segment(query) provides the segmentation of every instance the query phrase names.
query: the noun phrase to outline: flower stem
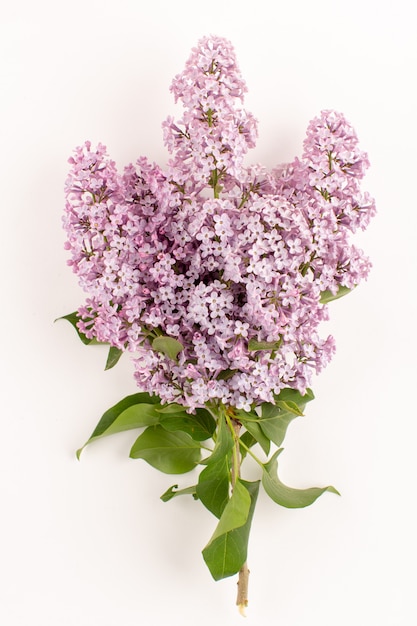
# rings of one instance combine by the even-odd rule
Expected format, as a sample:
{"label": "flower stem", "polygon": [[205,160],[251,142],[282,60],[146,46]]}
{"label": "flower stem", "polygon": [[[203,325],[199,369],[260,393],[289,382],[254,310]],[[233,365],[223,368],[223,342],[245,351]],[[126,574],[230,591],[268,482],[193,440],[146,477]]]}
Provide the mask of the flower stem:
{"label": "flower stem", "polygon": [[[231,431],[234,440],[233,455],[233,459],[231,473],[232,490],[235,486],[237,480],[240,476],[240,469],[241,463],[239,434],[242,424],[232,416],[231,418],[226,412],[226,420]],[[245,617],[245,609],[248,605],[248,593],[249,571],[247,563],[246,561],[239,571],[237,586],[238,587],[236,604],[238,607],[241,615]]]}
{"label": "flower stem", "polygon": [[241,426],[240,422],[239,422],[233,418],[230,421],[229,426],[231,429],[234,441],[233,452],[233,460],[231,476],[232,481],[232,489],[235,487],[236,481],[240,476],[240,466],[241,462],[239,440],[239,434]]}
{"label": "flower stem", "polygon": [[245,609],[248,605],[248,593],[249,571],[246,561],[239,572],[239,577],[237,585],[238,588],[236,604],[238,606],[240,614],[245,617]]}

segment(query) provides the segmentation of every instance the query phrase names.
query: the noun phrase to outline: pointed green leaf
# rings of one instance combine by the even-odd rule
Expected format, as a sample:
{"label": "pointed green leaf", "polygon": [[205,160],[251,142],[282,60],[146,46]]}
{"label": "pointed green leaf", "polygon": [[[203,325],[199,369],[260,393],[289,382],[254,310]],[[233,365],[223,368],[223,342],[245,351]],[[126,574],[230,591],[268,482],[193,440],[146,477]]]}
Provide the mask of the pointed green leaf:
{"label": "pointed green leaf", "polygon": [[114,367],[118,362],[123,352],[122,350],[116,347],[112,346],[110,346],[108,355],[105,367],[105,370],[108,370]]}
{"label": "pointed green leaf", "polygon": [[[61,317],[56,320],[64,319],[70,322],[70,323],[76,331],[79,338],[84,345],[108,345],[108,343],[98,341],[95,337],[89,339],[84,333],[80,331],[77,325],[80,319],[77,311],[72,313]],[[105,370],[108,370],[114,367],[118,362],[123,352],[123,351],[116,347],[110,346],[105,367]]]}
{"label": "pointed green leaf", "polygon": [[158,409],[159,414],[169,415],[175,415],[173,416],[181,415],[179,416],[186,414],[186,407],[183,405],[176,403],[170,403],[166,404],[162,404]]}
{"label": "pointed green leaf", "polygon": [[234,442],[230,430],[226,424],[226,420],[223,417],[219,419],[217,436],[215,446],[211,456],[201,462],[207,466],[200,474],[196,492],[199,498],[207,509],[211,511],[215,516],[220,517],[229,499],[230,478],[230,463]]}
{"label": "pointed green leaf", "polygon": [[217,380],[227,380],[234,376],[234,374],[239,370],[233,369],[227,369],[220,372],[217,377]]}
{"label": "pointed green leaf", "polygon": [[178,489],[178,484],[172,486],[165,492],[159,497],[163,502],[167,502],[173,498],[182,495],[192,495],[194,499],[198,499],[196,492],[196,485],[192,486],[179,490]]}
{"label": "pointed green leaf", "polygon": [[320,300],[320,304],[326,304],[330,302],[340,298],[350,293],[353,289],[349,288],[345,286],[339,286],[338,291],[334,295],[331,290],[326,290],[321,293]]}
{"label": "pointed green leaf", "polygon": [[180,430],[189,434],[194,439],[197,441],[204,441],[210,438],[213,434],[216,427],[216,422],[207,410],[201,409],[197,409],[195,414],[188,414],[184,410],[182,414],[173,414],[160,412],[160,423],[167,431],[175,431]]}
{"label": "pointed green leaf", "polygon": [[216,421],[208,410],[201,408],[197,408],[195,414],[199,426],[204,432],[208,434],[208,438],[207,436],[206,439],[212,437],[216,429],[217,425]]}
{"label": "pointed green leaf", "polygon": [[80,318],[77,311],[66,315],[56,319],[55,321],[58,321],[62,319],[67,320],[73,327],[77,333],[78,336],[82,343],[86,345],[93,344],[98,344],[97,340],[94,338],[90,339],[83,333],[78,329],[77,323],[79,322]]}
{"label": "pointed green leaf", "polygon": [[230,454],[213,462],[207,464],[200,474],[196,490],[196,494],[206,508],[217,517],[220,518],[229,499],[230,479],[230,469],[229,464]]}
{"label": "pointed green leaf", "polygon": [[263,465],[263,472],[262,483],[267,494],[278,504],[287,508],[302,508],[310,505],[321,495],[327,491],[340,495],[338,491],[333,487],[329,486],[322,488],[294,489],[283,484],[278,477],[277,473],[278,467],[277,458],[283,449],[277,450],[268,462]]}
{"label": "pointed green leaf", "polygon": [[242,480],[238,479],[236,482],[233,493],[225,510],[214,532],[208,545],[212,543],[216,539],[242,526],[246,523],[250,509],[251,501],[250,495],[248,491],[244,486]]}
{"label": "pointed green leaf", "polygon": [[159,336],[154,339],[152,343],[152,347],[154,351],[161,352],[176,362],[178,354],[182,351],[184,347],[179,341],[174,338],[166,336]]}
{"label": "pointed green leaf", "polygon": [[247,550],[250,528],[259,488],[259,481],[250,483],[238,478],[233,493],[224,510],[217,526],[209,542],[203,550],[203,557],[214,579],[218,580],[236,574],[245,562],[247,557]]}
{"label": "pointed green leaf", "polygon": [[128,396],[109,409],[104,413],[90,437],[87,441],[77,452],[77,458],[79,459],[82,451],[86,445],[99,438],[127,430],[139,428],[155,424],[159,422],[159,415],[156,410],[161,400],[156,396],[152,396],[146,392],[142,392]]}
{"label": "pointed green leaf", "polygon": [[267,438],[278,446],[282,443],[285,437],[288,426],[297,416],[293,411],[284,411],[281,407],[268,403],[263,403],[262,408],[261,416],[259,419],[259,425],[262,431]]}
{"label": "pointed green leaf", "polygon": [[277,406],[281,409],[286,412],[292,413],[295,416],[303,416],[303,413],[299,406],[294,402],[290,401],[278,401],[280,400],[276,401],[276,406]]}
{"label": "pointed green leaf", "polygon": [[259,419],[259,425],[266,437],[278,446],[281,445],[285,437],[288,426],[294,418],[303,414],[303,410],[306,404],[314,398],[314,393],[308,388],[303,396],[297,389],[284,388],[279,394],[275,396],[275,404],[269,403],[263,403],[261,410],[261,416]]}
{"label": "pointed green leaf", "polygon": [[131,449],[130,458],[141,458],[157,469],[165,473],[172,474],[178,474],[185,473],[192,470],[198,464],[201,454],[201,448],[198,442],[194,441],[188,434],[180,431],[172,432],[167,431],[159,425],[148,427],[138,438]]}
{"label": "pointed green leaf", "polygon": [[218,424],[217,433],[216,444],[212,453],[209,457],[203,460],[200,464],[207,464],[216,462],[228,456],[234,445],[233,438],[224,418],[220,418]]}
{"label": "pointed green leaf", "polygon": [[289,388],[283,388],[279,394],[274,396],[276,402],[282,401],[285,402],[292,402],[296,404],[302,411],[306,404],[314,399],[314,394],[312,390],[308,388],[303,395],[297,390]]}

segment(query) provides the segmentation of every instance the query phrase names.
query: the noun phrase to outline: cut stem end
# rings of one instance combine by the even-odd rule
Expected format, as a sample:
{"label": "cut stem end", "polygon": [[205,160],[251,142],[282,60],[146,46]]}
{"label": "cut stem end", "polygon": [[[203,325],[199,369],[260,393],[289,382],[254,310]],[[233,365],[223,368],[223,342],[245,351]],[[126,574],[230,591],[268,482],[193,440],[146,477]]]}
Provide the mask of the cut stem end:
{"label": "cut stem end", "polygon": [[236,605],[238,606],[239,612],[243,617],[246,617],[245,610],[248,605],[248,594],[249,570],[246,562],[242,567],[239,572],[239,578],[237,584],[238,589],[237,596]]}

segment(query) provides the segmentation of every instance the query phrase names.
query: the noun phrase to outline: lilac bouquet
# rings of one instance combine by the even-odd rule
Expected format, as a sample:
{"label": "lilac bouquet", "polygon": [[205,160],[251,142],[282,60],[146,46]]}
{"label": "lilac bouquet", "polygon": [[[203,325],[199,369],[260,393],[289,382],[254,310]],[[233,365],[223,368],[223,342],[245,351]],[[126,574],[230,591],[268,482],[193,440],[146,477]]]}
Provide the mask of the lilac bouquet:
{"label": "lilac bouquet", "polygon": [[[230,42],[217,36],[202,39],[171,86],[176,101],[181,100],[185,111],[179,122],[170,117],[163,123],[164,140],[171,156],[165,171],[143,157],[120,173],[102,145],[93,148],[89,141],[75,151],[66,185],[65,227],[71,266],[88,297],[82,307],[65,317],[73,324],[83,342],[109,344],[106,368],[114,366],[123,352],[131,352],[139,392],[125,398],[105,412],[87,443],[122,430],[144,428],[134,443],[129,456],[143,459],[164,473],[180,474],[201,468],[194,485],[180,489],[174,484],[161,497],[164,502],[186,493],[199,500],[220,520],[202,555],[215,581],[239,573],[237,605],[242,609],[247,605],[248,569],[246,563],[249,532],[260,483],[275,502],[289,508],[310,506],[324,491],[337,492],[333,487],[294,489],[283,484],[278,477],[278,457],[287,427],[314,397],[310,388],[311,378],[329,363],[335,348],[333,338],[319,336],[319,323],[328,318],[328,303],[350,292],[369,273],[370,260],[348,240],[357,228],[365,229],[375,212],[374,200],[359,187],[368,163],[367,155],[359,149],[355,132],[342,114],[327,109],[309,123],[302,157],[270,171],[259,165],[245,165],[246,151],[256,145],[257,129],[256,119],[240,106],[246,89]],[[250,482],[241,478],[241,463],[248,454],[260,465],[260,481]]]}

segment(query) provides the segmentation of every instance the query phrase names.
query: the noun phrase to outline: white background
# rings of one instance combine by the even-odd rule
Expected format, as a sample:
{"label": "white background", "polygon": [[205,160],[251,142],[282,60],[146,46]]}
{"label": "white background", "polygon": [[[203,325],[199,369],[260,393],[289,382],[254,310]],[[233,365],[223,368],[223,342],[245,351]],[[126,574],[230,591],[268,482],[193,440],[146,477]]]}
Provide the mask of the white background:
{"label": "white background", "polygon": [[[313,386],[317,398],[290,428],[280,460],[281,479],[294,486],[335,484],[343,497],[327,494],[306,510],[287,511],[261,495],[252,528],[248,557],[251,571],[249,623],[288,626],[409,625],[417,623],[415,596],[416,376],[416,83],[417,46],[413,0],[219,1],[74,0],[67,2],[17,0],[0,4],[1,345],[1,484],[0,623],[9,626],[104,626],[241,624],[235,605],[235,579],[214,583],[199,553],[214,530],[215,520],[200,504],[183,497],[164,505],[158,496],[176,481],[183,487],[194,477],[163,476],[143,462],[127,458],[133,434],[124,433],[87,448],[79,463],[74,456],[106,408],[135,390],[127,357],[112,371],[104,373],[105,351],[79,344],[71,326],[53,319],[76,309],[84,298],[67,264],[61,220],[68,156],[85,139],[104,142],[120,167],[144,154],[163,165],[167,157],[162,141],[161,121],[177,111],[168,88],[174,75],[181,71],[192,47],[203,34],[218,34],[232,40],[249,90],[245,105],[259,119],[260,141],[248,160],[273,166],[300,154],[307,122],[323,108],[340,109],[353,124],[373,164],[364,184],[377,199],[378,214],[367,232],[356,239],[374,261],[370,278],[350,297],[333,303],[328,331],[336,337],[337,356]],[[256,468],[249,467],[249,479],[256,478]]]}

